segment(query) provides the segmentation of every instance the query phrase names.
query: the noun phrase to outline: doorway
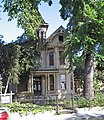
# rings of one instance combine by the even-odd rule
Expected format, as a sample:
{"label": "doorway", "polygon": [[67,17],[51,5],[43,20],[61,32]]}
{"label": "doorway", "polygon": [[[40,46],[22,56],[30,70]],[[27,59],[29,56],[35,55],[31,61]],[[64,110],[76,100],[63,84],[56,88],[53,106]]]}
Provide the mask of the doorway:
{"label": "doorway", "polygon": [[33,84],[34,90],[34,94],[38,96],[41,95],[42,89],[41,77],[35,77],[34,80]]}

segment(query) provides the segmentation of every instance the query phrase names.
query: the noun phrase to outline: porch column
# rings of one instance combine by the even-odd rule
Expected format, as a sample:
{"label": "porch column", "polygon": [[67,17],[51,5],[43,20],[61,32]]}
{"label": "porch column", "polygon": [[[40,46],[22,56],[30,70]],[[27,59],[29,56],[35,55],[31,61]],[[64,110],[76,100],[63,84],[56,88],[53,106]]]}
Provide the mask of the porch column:
{"label": "porch column", "polygon": [[42,84],[42,89],[43,87],[42,91],[42,95],[46,95],[46,72],[44,77],[43,75]]}
{"label": "porch column", "polygon": [[55,72],[54,74],[54,94],[56,94],[57,88],[57,80]]}
{"label": "porch column", "polygon": [[58,91],[60,88],[60,84],[59,73],[56,73],[56,90]]}
{"label": "porch column", "polygon": [[47,77],[48,77],[47,84],[48,85],[47,88],[47,93],[50,94],[50,84],[49,73],[46,74],[48,74]]}
{"label": "porch column", "polygon": [[47,91],[48,80],[48,76],[46,72],[45,77],[45,91],[46,93],[45,93],[47,97]]}
{"label": "porch column", "polygon": [[31,73],[29,77],[28,86],[28,90],[29,92],[33,92],[33,73]]}

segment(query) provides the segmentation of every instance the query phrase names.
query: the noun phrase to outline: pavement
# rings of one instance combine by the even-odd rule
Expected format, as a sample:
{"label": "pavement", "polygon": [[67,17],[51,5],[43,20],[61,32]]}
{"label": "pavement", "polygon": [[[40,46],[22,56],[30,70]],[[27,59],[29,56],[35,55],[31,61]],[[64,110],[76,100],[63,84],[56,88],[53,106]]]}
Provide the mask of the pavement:
{"label": "pavement", "polygon": [[25,115],[19,115],[19,113],[12,113],[11,115],[11,119],[9,120],[19,120],[17,119],[22,120],[30,120],[28,119],[33,120],[104,120],[104,107],[95,107],[93,108],[76,108],[77,112],[78,113],[73,113],[61,114],[57,115],[56,116],[55,111],[49,112],[49,111],[41,113],[38,113],[34,115],[30,113],[31,114]]}

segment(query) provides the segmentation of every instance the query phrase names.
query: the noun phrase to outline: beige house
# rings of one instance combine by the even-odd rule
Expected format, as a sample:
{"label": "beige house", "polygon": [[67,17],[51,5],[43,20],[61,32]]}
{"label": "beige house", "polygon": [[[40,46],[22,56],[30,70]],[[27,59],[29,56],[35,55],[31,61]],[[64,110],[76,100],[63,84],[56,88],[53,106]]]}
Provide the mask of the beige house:
{"label": "beige house", "polygon": [[28,87],[28,91],[34,93],[34,95],[39,96],[39,95],[48,96],[53,96],[58,95],[59,98],[68,97],[70,95],[71,91],[71,86],[70,88],[71,82],[71,72],[70,74],[67,68],[68,68],[68,64],[67,60],[62,57],[60,57],[65,48],[64,43],[63,45],[64,39],[64,34],[65,30],[63,26],[61,26],[46,39],[46,33],[48,26],[48,24],[43,24],[39,30],[39,35],[43,43],[44,44],[45,44],[44,50],[41,53],[41,60],[38,60],[36,61],[41,63],[41,67],[37,70],[36,71],[32,71],[30,76],[29,78]]}

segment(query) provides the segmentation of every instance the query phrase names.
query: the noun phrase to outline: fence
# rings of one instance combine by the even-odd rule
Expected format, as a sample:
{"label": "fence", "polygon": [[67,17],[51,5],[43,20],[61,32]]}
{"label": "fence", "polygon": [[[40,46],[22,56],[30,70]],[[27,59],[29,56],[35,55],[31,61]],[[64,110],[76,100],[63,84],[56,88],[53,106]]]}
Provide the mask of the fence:
{"label": "fence", "polygon": [[13,91],[9,92],[11,93],[2,94],[1,92],[0,97],[0,102],[1,104],[6,103],[12,103],[12,96],[15,94],[11,92]]}

